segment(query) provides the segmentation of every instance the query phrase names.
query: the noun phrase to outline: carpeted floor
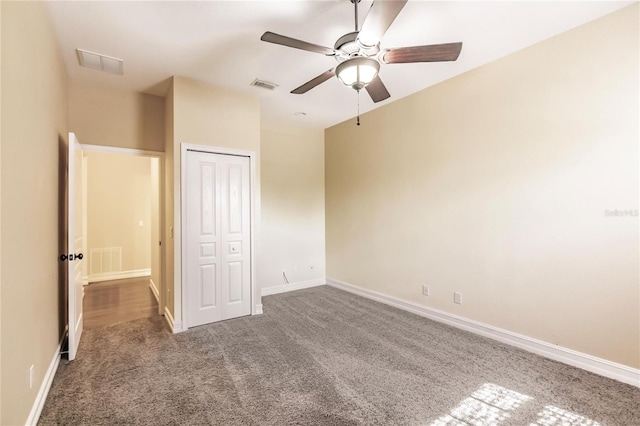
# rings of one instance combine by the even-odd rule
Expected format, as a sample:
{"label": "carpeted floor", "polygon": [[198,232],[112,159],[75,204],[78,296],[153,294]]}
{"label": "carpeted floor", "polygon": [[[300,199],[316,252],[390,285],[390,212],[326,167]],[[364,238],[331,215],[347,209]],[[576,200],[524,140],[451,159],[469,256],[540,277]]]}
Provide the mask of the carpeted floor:
{"label": "carpeted floor", "polygon": [[173,336],[161,317],[146,319],[85,331],[76,362],[61,362],[38,424],[91,425],[139,424],[160,425],[382,425],[599,425],[640,426],[640,389],[574,368],[326,286],[262,298],[265,314],[206,325]]}

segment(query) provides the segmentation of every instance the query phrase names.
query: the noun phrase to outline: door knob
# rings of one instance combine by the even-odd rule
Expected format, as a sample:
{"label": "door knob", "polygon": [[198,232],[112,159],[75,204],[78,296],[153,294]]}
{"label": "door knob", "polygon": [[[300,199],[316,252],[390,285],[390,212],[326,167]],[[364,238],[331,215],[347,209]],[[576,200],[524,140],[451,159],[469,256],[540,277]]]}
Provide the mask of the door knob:
{"label": "door knob", "polygon": [[59,260],[61,261],[65,261],[67,260],[72,261],[77,260],[75,259],[82,260],[83,258],[83,253],[75,254],[72,253],[68,255],[64,254],[60,255]]}

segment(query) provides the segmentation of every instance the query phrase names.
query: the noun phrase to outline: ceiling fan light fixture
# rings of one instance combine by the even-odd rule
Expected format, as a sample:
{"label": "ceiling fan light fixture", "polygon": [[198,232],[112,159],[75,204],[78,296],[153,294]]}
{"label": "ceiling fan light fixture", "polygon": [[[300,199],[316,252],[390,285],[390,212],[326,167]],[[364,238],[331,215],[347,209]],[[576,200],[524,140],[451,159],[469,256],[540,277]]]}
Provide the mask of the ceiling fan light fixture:
{"label": "ceiling fan light fixture", "polygon": [[380,65],[376,60],[365,57],[354,57],[339,64],[336,68],[336,74],[342,83],[359,91],[376,78],[379,71]]}

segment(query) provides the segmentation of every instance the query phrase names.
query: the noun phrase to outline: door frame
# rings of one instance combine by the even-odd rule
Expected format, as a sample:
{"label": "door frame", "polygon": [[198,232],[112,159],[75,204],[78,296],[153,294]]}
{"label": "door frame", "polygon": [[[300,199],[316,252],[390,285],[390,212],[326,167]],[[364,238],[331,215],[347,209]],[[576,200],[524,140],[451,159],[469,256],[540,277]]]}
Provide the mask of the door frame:
{"label": "door frame", "polygon": [[160,281],[158,290],[159,292],[158,315],[164,315],[167,300],[166,291],[165,264],[165,256],[166,244],[163,238],[165,226],[165,193],[164,189],[165,183],[165,179],[164,175],[165,171],[165,152],[134,149],[99,145],[90,145],[82,144],[82,148],[83,152],[96,152],[117,154],[140,157],[158,158],[158,175],[159,206],[158,204],[159,221],[160,253],[160,259],[159,272]]}
{"label": "door frame", "polygon": [[[252,151],[186,143],[180,143],[180,236],[176,240],[180,242],[180,256],[175,258],[175,272],[174,295],[181,295],[180,305],[181,309],[181,324],[173,332],[185,331],[189,328],[187,299],[186,270],[185,266],[187,257],[186,242],[186,185],[187,151],[195,151],[213,154],[249,157],[250,189],[250,273],[250,293],[251,315],[262,314],[256,303],[256,235],[255,229],[256,201],[256,153]],[[179,303],[175,298],[176,306]]]}

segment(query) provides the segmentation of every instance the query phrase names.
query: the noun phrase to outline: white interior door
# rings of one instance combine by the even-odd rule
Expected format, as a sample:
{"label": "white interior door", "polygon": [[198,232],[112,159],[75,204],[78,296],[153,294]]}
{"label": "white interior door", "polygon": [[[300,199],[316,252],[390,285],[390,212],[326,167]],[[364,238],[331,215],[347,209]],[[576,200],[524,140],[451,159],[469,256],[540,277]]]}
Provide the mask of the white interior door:
{"label": "white interior door", "polygon": [[187,315],[188,327],[251,314],[251,264],[250,205],[250,165],[248,157],[207,153],[187,150],[186,197],[186,263]]}
{"label": "white interior door", "polygon": [[68,248],[67,252],[68,274],[68,360],[75,359],[83,328],[83,301],[84,289],[82,283],[82,261],[83,255],[81,251],[83,246],[82,181],[82,152],[79,142],[73,133],[69,133],[68,168]]}

